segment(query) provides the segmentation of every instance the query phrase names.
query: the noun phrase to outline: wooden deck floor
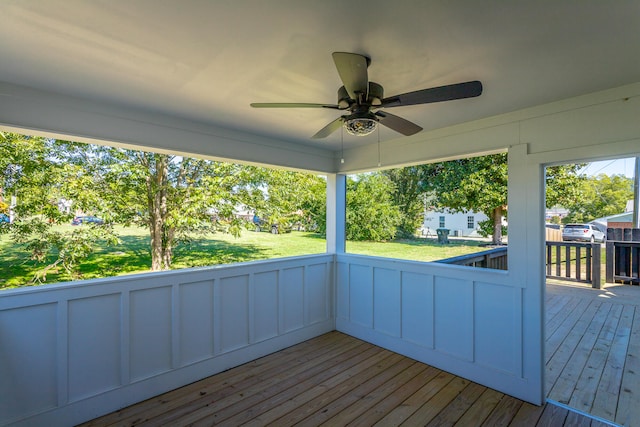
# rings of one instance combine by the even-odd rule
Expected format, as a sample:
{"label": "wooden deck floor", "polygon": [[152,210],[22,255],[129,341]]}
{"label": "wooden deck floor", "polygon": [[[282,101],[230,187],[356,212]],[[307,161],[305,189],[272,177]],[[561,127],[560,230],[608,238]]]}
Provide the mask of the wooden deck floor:
{"label": "wooden deck floor", "polygon": [[337,332],[332,332],[198,382],[89,422],[85,426],[181,426],[185,425],[202,426],[216,425],[229,426],[247,425],[302,426],[373,426],[418,425],[441,426],[563,426],[603,426],[603,424],[555,405],[535,406],[451,374]]}
{"label": "wooden deck floor", "polygon": [[546,388],[548,398],[589,414],[627,426],[640,426],[640,287],[619,285],[600,290],[595,290],[585,286],[573,286],[547,283],[546,300],[546,346],[545,350],[546,370]]}

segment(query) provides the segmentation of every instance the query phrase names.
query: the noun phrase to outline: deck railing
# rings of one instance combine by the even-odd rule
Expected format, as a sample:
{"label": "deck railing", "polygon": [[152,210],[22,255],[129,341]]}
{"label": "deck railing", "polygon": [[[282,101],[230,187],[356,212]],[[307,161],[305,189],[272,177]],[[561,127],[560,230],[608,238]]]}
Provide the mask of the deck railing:
{"label": "deck railing", "polygon": [[607,261],[606,268],[606,281],[610,283],[620,282],[640,285],[640,229],[631,229],[609,228],[607,232],[606,257]]}
{"label": "deck railing", "polygon": [[503,270],[507,270],[507,246],[484,251],[440,260],[436,262],[442,263],[476,267]]}
{"label": "deck railing", "polygon": [[594,288],[601,289],[601,243],[555,242],[546,241],[546,276],[549,278],[556,278],[564,280],[588,283]]}

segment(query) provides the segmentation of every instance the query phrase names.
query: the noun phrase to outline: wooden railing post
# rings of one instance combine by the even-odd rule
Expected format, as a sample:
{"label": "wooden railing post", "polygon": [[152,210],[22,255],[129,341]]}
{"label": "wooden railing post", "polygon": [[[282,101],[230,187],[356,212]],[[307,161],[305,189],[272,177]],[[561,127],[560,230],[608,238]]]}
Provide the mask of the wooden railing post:
{"label": "wooden railing post", "polygon": [[614,242],[607,240],[606,245],[606,255],[605,253],[606,261],[606,283],[614,283]]}
{"label": "wooden railing post", "polygon": [[601,243],[592,243],[591,246],[592,257],[591,262],[591,269],[587,270],[591,272],[591,276],[592,288],[601,289]]}

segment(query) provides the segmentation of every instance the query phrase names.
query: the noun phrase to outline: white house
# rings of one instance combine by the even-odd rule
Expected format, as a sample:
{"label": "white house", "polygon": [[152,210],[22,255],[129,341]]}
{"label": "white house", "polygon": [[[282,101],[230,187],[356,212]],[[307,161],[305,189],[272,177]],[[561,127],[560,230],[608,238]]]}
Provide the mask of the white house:
{"label": "white house", "polygon": [[431,235],[435,235],[438,228],[450,229],[449,234],[456,237],[479,237],[478,231],[479,227],[478,223],[489,219],[484,213],[471,211],[465,212],[453,212],[446,209],[439,211],[429,211],[425,212],[422,231],[422,234],[427,236]]}
{"label": "white house", "polygon": [[[146,274],[4,291],[0,295],[0,425],[74,425],[333,330],[338,330],[538,405],[545,402],[544,369],[544,167],[554,164],[640,156],[640,71],[637,2],[522,2],[328,1],[316,2],[247,0],[232,2],[88,2],[36,1],[3,1],[0,7],[0,129],[80,141],[307,171],[327,175],[327,253],[284,259]],[[508,271],[353,255],[344,250],[346,174],[494,153],[508,152],[509,226]],[[429,88],[481,80],[484,93],[477,97],[413,106],[411,92]],[[388,105],[366,123],[380,130],[359,138],[342,131],[341,120],[347,99],[364,108],[363,100]],[[355,52],[363,56],[339,76],[331,56],[334,51]],[[249,107],[254,102],[317,103],[293,109]],[[331,135],[313,139],[320,129]]]}

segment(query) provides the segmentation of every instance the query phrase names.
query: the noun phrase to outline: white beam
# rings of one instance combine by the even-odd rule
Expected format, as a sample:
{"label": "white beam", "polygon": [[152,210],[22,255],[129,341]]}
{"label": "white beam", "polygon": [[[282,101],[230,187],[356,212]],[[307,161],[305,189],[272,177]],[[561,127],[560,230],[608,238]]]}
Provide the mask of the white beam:
{"label": "white beam", "polygon": [[326,245],[328,253],[345,253],[346,228],[346,176],[338,174],[329,174],[327,178],[326,203]]}

